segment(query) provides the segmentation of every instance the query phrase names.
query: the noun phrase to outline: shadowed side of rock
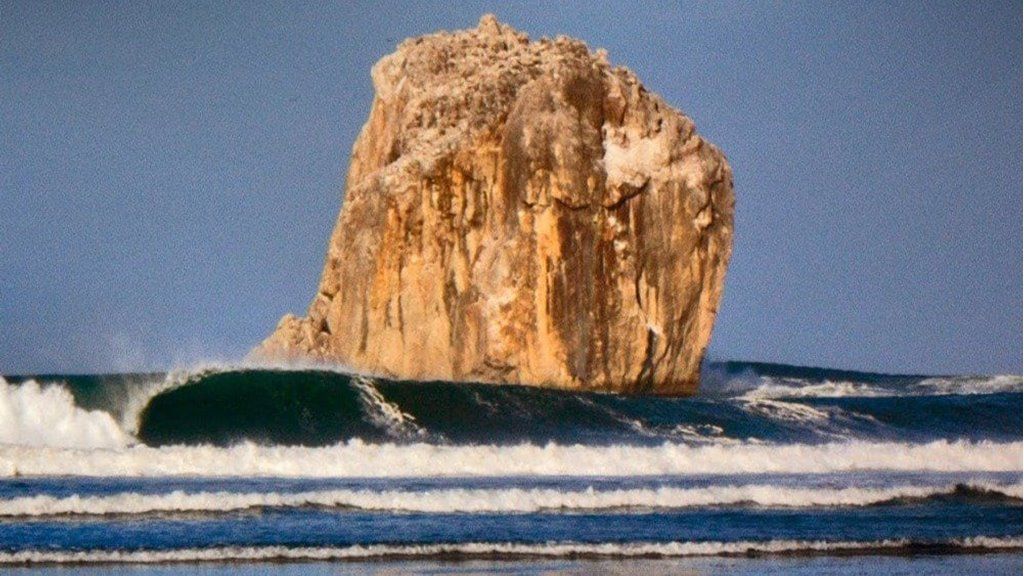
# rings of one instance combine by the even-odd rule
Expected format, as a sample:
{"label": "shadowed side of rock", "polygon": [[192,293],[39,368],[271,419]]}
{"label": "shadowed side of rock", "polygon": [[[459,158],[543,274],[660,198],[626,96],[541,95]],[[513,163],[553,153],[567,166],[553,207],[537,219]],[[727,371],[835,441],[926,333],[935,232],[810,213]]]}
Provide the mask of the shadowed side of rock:
{"label": "shadowed side of rock", "polygon": [[710,339],[731,248],[733,201],[731,172],[721,152],[698,136],[691,120],[646,90],[629,70],[610,66],[602,52],[591,53],[584,43],[562,37],[535,42],[486,15],[476,29],[409,39],[372,69],[376,99],[353,151],[343,209],[331,239],[320,287],[304,319],[288,315],[254,353],[265,358],[323,361],[396,378],[483,381],[629,393],[686,394],[696,390],[702,356]]}

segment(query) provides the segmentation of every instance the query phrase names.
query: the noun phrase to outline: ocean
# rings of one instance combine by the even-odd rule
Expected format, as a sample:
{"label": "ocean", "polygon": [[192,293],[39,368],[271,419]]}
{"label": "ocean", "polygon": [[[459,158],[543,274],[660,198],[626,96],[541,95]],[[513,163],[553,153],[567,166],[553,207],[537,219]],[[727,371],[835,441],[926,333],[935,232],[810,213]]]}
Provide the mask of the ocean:
{"label": "ocean", "polygon": [[7,573],[259,574],[614,573],[885,574],[1022,573],[1022,388],[1020,376],[899,376],[754,363],[707,363],[700,392],[692,398],[627,397],[511,386],[391,381],[333,371],[214,366],[147,374],[5,376],[0,379],[0,571]]}

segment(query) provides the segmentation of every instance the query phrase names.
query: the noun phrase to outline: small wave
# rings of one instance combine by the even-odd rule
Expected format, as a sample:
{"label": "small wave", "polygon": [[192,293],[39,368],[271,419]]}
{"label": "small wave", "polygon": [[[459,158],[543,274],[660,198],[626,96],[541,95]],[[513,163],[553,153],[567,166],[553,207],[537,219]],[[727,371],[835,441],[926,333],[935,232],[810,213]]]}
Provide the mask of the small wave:
{"label": "small wave", "polygon": [[828,422],[830,417],[827,411],[807,405],[768,399],[755,399],[744,402],[744,408],[748,411],[778,420],[801,424],[814,425]]}
{"label": "small wave", "polygon": [[0,475],[157,476],[374,477],[488,476],[537,475],[597,476],[788,473],[822,473],[871,470],[916,471],[1021,471],[1022,442],[935,441],[922,444],[854,441],[824,444],[778,444],[692,445],[668,443],[657,446],[612,445],[608,446],[538,444],[457,446],[426,444],[370,444],[356,440],[322,448],[267,446],[246,443],[224,448],[209,446],[134,447],[90,450],[46,447],[0,446]]}
{"label": "small wave", "polygon": [[752,385],[741,391],[737,398],[748,401],[782,399],[835,398],[874,398],[941,395],[971,395],[1022,392],[1022,377],[1013,375],[997,375],[993,376],[959,376],[926,378],[913,383],[870,383],[851,381],[836,381],[826,380],[819,382],[789,378],[758,377]]}
{"label": "small wave", "polygon": [[759,400],[808,398],[874,397],[898,396],[897,391],[864,383],[841,381],[826,381],[819,383],[812,383],[790,380],[778,380],[770,378],[764,378],[758,386],[743,393],[739,398],[752,401]]}
{"label": "small wave", "polygon": [[71,393],[59,384],[42,384],[32,379],[18,384],[10,384],[0,376],[0,443],[30,446],[58,446],[78,448],[119,448],[127,445],[130,440],[110,414],[102,411],[87,411],[77,406]]}
{"label": "small wave", "polygon": [[972,395],[1002,393],[1022,393],[1022,377],[1015,375],[997,375],[976,377],[968,376],[940,377],[928,378],[914,385],[915,389],[921,393],[957,395]]}
{"label": "small wave", "polygon": [[1021,502],[1021,485],[960,484],[949,486],[900,486],[885,488],[802,488],[755,484],[688,488],[663,487],[651,489],[580,490],[534,489],[452,489],[417,491],[332,490],[290,493],[174,492],[160,494],[125,493],[103,496],[79,496],[57,497],[42,495],[0,500],[0,517],[32,517],[134,515],[161,513],[220,513],[252,509],[317,507],[402,512],[451,513],[534,513],[552,511],[616,511],[681,509],[694,507],[751,506],[801,508],[812,507],[850,507],[886,504],[911,504],[933,500],[981,500],[999,503]]}
{"label": "small wave", "polygon": [[1020,549],[1021,537],[972,537],[937,541],[917,541],[902,539],[869,541],[785,540],[722,542],[635,542],[613,543],[558,542],[540,543],[500,543],[478,542],[413,545],[403,544],[358,545],[343,547],[291,547],[283,546],[202,548],[167,550],[98,550],[76,551],[34,550],[0,553],[0,565],[122,563],[151,564],[185,562],[264,561],[459,558],[595,557],[620,558],[764,555],[839,555],[881,553],[895,554],[915,552],[944,553],[979,552]]}

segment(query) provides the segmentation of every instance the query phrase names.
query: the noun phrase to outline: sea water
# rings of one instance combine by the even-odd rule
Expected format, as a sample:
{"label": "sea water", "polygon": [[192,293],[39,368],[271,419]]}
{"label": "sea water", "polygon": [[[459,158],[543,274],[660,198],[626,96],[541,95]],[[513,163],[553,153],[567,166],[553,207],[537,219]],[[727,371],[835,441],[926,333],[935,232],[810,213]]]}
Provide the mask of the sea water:
{"label": "sea water", "polygon": [[323,370],[290,370],[220,366],[162,374],[8,376],[0,380],[0,570],[40,573],[70,567],[86,574],[128,569],[140,573],[242,574],[259,573],[715,573],[1021,573],[1022,521],[1022,391],[1018,376],[896,376],[746,363],[709,364],[700,393],[691,398],[632,398],[600,393],[572,393],[513,386],[388,381]]}

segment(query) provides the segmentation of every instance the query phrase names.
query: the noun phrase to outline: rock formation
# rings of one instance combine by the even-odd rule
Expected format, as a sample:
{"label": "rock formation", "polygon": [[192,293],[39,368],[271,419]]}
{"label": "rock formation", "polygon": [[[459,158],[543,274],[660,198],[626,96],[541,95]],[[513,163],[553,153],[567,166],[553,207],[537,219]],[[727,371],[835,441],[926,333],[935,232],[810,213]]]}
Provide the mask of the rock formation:
{"label": "rock formation", "polygon": [[731,249],[733,213],[732,174],[721,152],[696,134],[693,122],[646,89],[628,69],[610,66],[603,51],[592,53],[584,43],[563,37],[534,41],[487,15],[475,29],[408,39],[371,70],[376,94],[368,120],[354,145],[342,212],[332,235],[319,289],[304,319],[288,315],[254,353],[263,358],[322,361],[395,378],[515,383],[573,389],[673,395],[695,392],[702,357],[709,341]]}

